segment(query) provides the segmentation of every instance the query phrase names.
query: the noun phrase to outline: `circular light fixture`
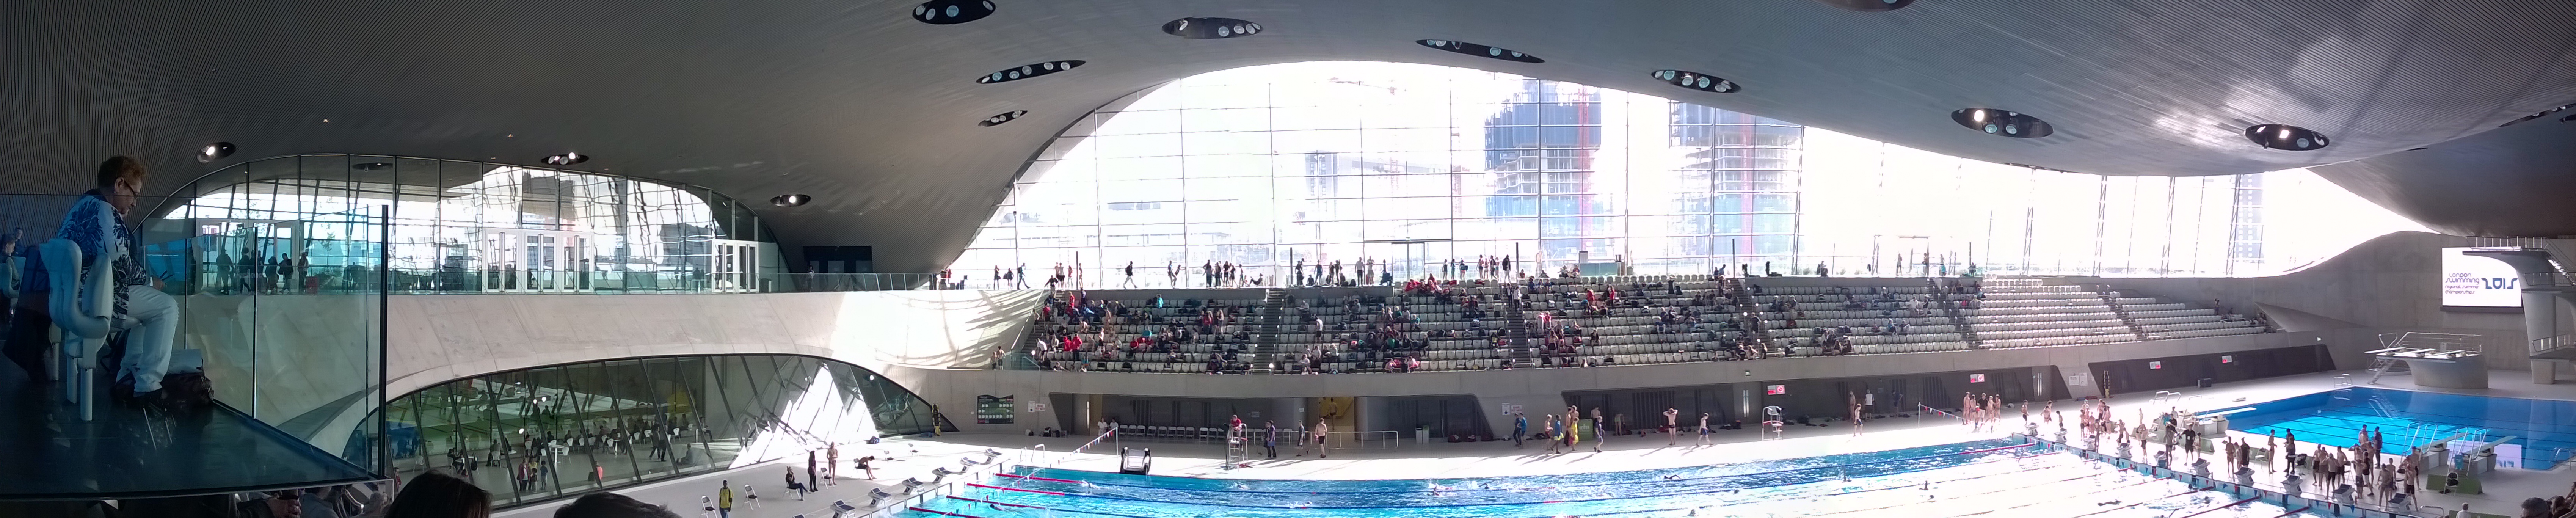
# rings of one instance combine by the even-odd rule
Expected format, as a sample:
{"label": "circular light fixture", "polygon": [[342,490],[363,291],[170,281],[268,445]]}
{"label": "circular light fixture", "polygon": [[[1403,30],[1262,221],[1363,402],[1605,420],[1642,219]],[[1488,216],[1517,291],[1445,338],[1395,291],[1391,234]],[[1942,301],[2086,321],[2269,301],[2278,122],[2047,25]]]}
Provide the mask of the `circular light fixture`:
{"label": "circular light fixture", "polygon": [[1247,36],[1259,33],[1263,28],[1256,23],[1238,19],[1210,17],[1194,17],[1171,20],[1162,26],[1162,30],[1168,34],[1190,39],[1217,39]]}
{"label": "circular light fixture", "polygon": [[198,151],[196,157],[197,161],[204,163],[230,156],[236,151],[235,145],[228,142],[214,142],[203,145]]}
{"label": "circular light fixture", "polygon": [[1727,80],[1702,73],[1677,70],[1661,70],[1652,72],[1650,76],[1667,82],[1674,85],[1701,91],[1717,93],[1731,93],[1741,90],[1740,85]]}
{"label": "circular light fixture", "polygon": [[2305,128],[2279,124],[2262,124],[2249,127],[2245,130],[2246,138],[2261,146],[2272,149],[2296,151],[2312,151],[2327,147],[2330,143],[2325,135]]}
{"label": "circular light fixture", "polygon": [[811,197],[804,194],[787,194],[773,197],[771,201],[774,206],[783,207],[794,207],[804,205],[811,201]]}
{"label": "circular light fixture", "polygon": [[2017,138],[2038,138],[2053,134],[2053,128],[2049,123],[2032,116],[2004,110],[1988,108],[1968,108],[1952,112],[1952,119],[1959,124],[1970,129],[1993,135]]}
{"label": "circular light fixture", "polygon": [[1072,69],[1083,65],[1087,61],[1079,60],[1066,60],[1024,65],[1010,69],[993,72],[979,78],[975,81],[980,84],[988,84],[1011,81],[1035,77]]}
{"label": "circular light fixture", "polygon": [[934,24],[957,24],[975,21],[991,15],[997,7],[991,0],[932,0],[916,6],[912,13],[917,21]]}
{"label": "circular light fixture", "polygon": [[1026,114],[1027,110],[1015,110],[1015,111],[999,114],[989,117],[978,122],[979,126],[988,127],[1010,122]]}
{"label": "circular light fixture", "polygon": [[1816,0],[1821,3],[1835,7],[1853,11],[1868,12],[1875,12],[1890,11],[1903,8],[1912,4],[1915,0]]}
{"label": "circular light fixture", "polygon": [[589,155],[583,155],[573,152],[568,152],[560,155],[551,155],[544,158],[543,163],[551,165],[566,166],[585,162],[591,158]]}
{"label": "circular light fixture", "polygon": [[378,161],[376,162],[369,162],[355,163],[350,166],[352,169],[366,171],[378,171],[391,168],[394,164],[387,162]]}
{"label": "circular light fixture", "polygon": [[1544,63],[1543,59],[1519,52],[1492,46],[1449,40],[1438,40],[1427,39],[1416,42],[1427,47],[1458,53],[1504,60],[1528,63]]}

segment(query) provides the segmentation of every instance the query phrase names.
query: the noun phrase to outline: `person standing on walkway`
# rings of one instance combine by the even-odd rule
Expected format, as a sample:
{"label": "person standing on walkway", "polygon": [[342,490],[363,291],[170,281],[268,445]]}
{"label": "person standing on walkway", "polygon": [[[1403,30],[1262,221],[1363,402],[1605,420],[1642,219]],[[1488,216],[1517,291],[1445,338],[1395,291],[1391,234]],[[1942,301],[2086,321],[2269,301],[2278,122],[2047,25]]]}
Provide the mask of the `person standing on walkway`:
{"label": "person standing on walkway", "polygon": [[829,443],[827,447],[826,462],[825,466],[826,484],[836,486],[837,482],[838,452],[837,443]]}
{"label": "person standing on walkway", "polygon": [[735,498],[733,489],[730,487],[729,480],[720,480],[720,487],[717,497],[716,506],[719,511],[719,518],[729,518],[730,514]]}
{"label": "person standing on walkway", "polygon": [[1664,430],[1668,436],[1668,446],[1672,446],[1677,445],[1679,427],[1677,421],[1679,413],[1678,408],[1669,408],[1662,413],[1666,420]]}
{"label": "person standing on walkway", "polygon": [[1329,438],[1329,422],[1319,418],[1314,434],[1316,439],[1318,455],[1319,459],[1324,458],[1328,458],[1329,452],[1329,443],[1325,441]]}
{"label": "person standing on walkway", "polygon": [[1274,421],[1265,421],[1265,432],[1264,436],[1265,458],[1272,459],[1277,459],[1277,452],[1278,428]]}
{"label": "person standing on walkway", "polygon": [[808,485],[806,489],[810,492],[820,488],[815,487],[820,484],[819,471],[817,461],[818,452],[809,449],[807,459],[808,463],[806,480]]}
{"label": "person standing on walkway", "polygon": [[1513,436],[1516,448],[1522,447],[1523,441],[1527,435],[1528,421],[1524,413],[1514,412],[1515,420]]}

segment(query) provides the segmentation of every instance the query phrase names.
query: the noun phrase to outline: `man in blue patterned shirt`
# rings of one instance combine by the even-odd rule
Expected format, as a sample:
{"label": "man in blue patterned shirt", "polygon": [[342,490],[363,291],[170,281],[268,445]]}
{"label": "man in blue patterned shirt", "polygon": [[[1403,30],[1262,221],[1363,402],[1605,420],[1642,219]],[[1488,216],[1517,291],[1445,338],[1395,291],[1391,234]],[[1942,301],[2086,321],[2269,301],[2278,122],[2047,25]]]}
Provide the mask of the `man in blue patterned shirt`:
{"label": "man in blue patterned shirt", "polygon": [[160,392],[177,329],[178,306],[173,298],[159,290],[159,282],[142,268],[132,232],[123,220],[136,204],[147,172],[138,160],[125,156],[115,156],[101,163],[97,176],[97,187],[75,201],[56,236],[77,243],[86,259],[111,250],[120,253],[114,262],[116,327],[127,331],[122,365],[116,373],[117,387],[130,386],[136,400],[151,403],[168,398]]}

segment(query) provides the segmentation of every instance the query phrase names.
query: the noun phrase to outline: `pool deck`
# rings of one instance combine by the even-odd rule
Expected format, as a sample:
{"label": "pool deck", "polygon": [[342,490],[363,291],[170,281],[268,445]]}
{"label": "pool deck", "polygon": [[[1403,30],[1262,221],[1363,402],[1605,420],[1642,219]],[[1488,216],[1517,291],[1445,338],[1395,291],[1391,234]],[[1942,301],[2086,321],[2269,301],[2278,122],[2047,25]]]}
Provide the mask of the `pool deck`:
{"label": "pool deck", "polygon": [[[1711,435],[1716,444],[1695,446],[1696,435],[1682,435],[1679,446],[1666,446],[1664,436],[1615,436],[1596,454],[1588,441],[1574,453],[1550,455],[1536,442],[1515,449],[1509,442],[1400,444],[1390,448],[1336,448],[1329,459],[1297,455],[1293,446],[1282,446],[1280,460],[1257,459],[1239,469],[1222,469],[1224,450],[1217,444],[1156,441],[1125,441],[1124,446],[1154,450],[1153,474],[1216,478],[1295,479],[1386,479],[1514,476],[1668,468],[1894,449],[2000,437],[2022,428],[2017,413],[2009,412],[2001,431],[1971,433],[1956,420],[1933,416],[1889,418],[1867,422],[1866,433],[1855,438],[1845,422],[1823,427],[1788,427],[1785,440],[1761,440],[1756,430],[1724,430]],[[732,516],[743,518],[827,517],[829,512],[815,513],[835,498],[865,505],[869,488],[884,487],[908,477],[928,478],[932,466],[955,466],[955,459],[993,447],[1012,452],[1043,443],[1065,469],[1115,471],[1115,446],[1079,454],[1062,453],[1089,441],[1089,437],[1046,438],[1011,434],[952,434],[934,438],[890,441],[885,444],[844,449],[844,458],[892,453],[898,460],[880,463],[876,482],[855,479],[860,475],[845,465],[842,482],[799,503],[782,491],[779,462],[618,490],[646,502],[668,503],[683,516],[696,516],[698,496],[711,494],[719,478],[758,485],[766,505],[757,511],[739,505]],[[2223,384],[2209,389],[2184,388],[2175,403],[2193,410],[2210,410],[2334,389],[2340,379],[2367,380],[2367,371],[2342,371]],[[2423,504],[2457,508],[2463,501],[2479,512],[2512,514],[2522,497],[2563,495],[2576,477],[2576,469],[2563,466],[2548,472],[2508,469],[2489,475],[2486,495],[2421,494]],[[2424,391],[2506,397],[2576,400],[2576,379],[2553,385],[2532,385],[2524,371],[2494,371],[2491,389],[2480,392],[2429,388]],[[2149,394],[2114,395],[2114,411],[2129,415],[2152,406]],[[554,505],[542,504],[496,513],[503,518],[550,517]],[[2416,390],[2404,375],[2390,375],[2373,387]],[[2061,413],[2074,415],[2073,402],[2060,402]]]}

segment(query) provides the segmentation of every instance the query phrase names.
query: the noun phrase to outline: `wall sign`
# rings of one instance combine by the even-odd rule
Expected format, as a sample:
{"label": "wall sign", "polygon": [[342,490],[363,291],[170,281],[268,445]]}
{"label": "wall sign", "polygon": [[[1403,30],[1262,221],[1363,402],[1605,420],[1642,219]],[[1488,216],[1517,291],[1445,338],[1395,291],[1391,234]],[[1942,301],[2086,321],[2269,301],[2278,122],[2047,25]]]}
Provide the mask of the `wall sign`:
{"label": "wall sign", "polygon": [[1015,411],[1017,407],[1015,400],[1015,395],[997,396],[989,395],[977,395],[976,418],[978,424],[1011,424],[1015,422]]}
{"label": "wall sign", "polygon": [[2522,305],[2520,299],[2519,273],[2510,264],[2487,257],[2472,256],[2464,253],[2481,248],[2442,248],[2441,304],[2445,306],[2518,308]]}
{"label": "wall sign", "polygon": [[2160,370],[2162,367],[2162,361],[2151,361],[2147,363],[2150,370]]}
{"label": "wall sign", "polygon": [[2221,363],[2224,364],[2233,363],[2233,355],[2222,355],[2220,358]]}
{"label": "wall sign", "polygon": [[1027,412],[1044,412],[1048,411],[1048,403],[1032,401],[1027,404]]}
{"label": "wall sign", "polygon": [[1784,395],[1786,392],[1786,385],[1775,384],[1766,386],[1766,395]]}
{"label": "wall sign", "polygon": [[1987,380],[1986,375],[1982,373],[1969,374],[1969,383],[1985,383]]}

